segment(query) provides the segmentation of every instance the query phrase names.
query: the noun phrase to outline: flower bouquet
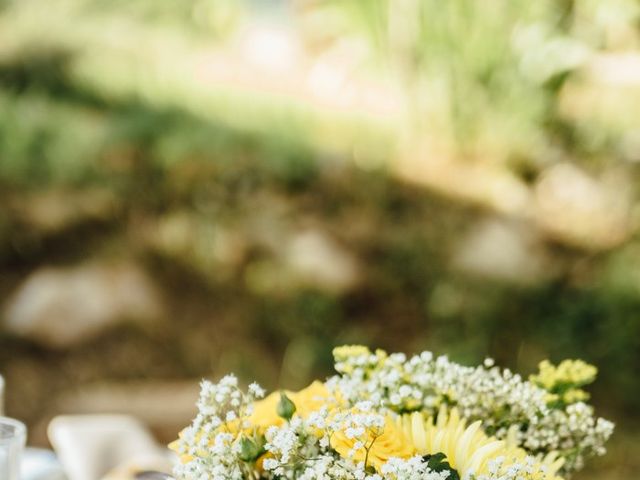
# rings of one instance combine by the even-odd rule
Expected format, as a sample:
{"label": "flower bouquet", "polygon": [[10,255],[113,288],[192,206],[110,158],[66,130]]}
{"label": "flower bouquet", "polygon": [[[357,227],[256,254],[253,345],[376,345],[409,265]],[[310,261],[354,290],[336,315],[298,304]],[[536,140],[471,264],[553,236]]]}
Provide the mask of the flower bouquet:
{"label": "flower bouquet", "polygon": [[581,361],[566,360],[556,367],[547,361],[540,363],[540,371],[527,380],[507,370],[496,367],[489,358],[478,367],[461,366],[444,356],[434,357],[429,351],[410,358],[400,353],[390,355],[380,350],[373,352],[363,346],[345,346],[334,349],[336,375],[323,382],[316,381],[300,392],[279,391],[264,397],[265,391],[255,383],[242,391],[235,376],[225,376],[217,385],[203,380],[196,418],[170,446],[181,458],[173,473],[177,479],[200,480],[246,479],[413,480],[561,480],[582,467],[586,458],[605,453],[604,444],[613,432],[613,423],[595,416],[582,387],[595,379],[597,369]]}

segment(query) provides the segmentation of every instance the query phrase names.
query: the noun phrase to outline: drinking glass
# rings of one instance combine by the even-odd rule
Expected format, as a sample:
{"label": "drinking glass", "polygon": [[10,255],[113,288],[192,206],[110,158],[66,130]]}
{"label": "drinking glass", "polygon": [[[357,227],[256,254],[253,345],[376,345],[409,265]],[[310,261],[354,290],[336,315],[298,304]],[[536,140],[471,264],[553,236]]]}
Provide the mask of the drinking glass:
{"label": "drinking glass", "polygon": [[0,479],[5,480],[18,480],[20,465],[20,460],[26,441],[26,428],[24,424],[16,420],[6,417],[0,417]]}
{"label": "drinking glass", "polygon": [[1,374],[0,375],[0,416],[4,415],[4,380]]}

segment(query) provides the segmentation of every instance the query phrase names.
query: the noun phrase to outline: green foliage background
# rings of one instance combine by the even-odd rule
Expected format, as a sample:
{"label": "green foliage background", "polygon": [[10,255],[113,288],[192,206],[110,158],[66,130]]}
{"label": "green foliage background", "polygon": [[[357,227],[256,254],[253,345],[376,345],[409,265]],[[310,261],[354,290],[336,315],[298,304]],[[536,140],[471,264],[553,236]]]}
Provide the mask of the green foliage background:
{"label": "green foliage background", "polygon": [[[622,424],[614,452],[592,478],[628,478],[634,467],[632,444],[640,406],[640,246],[635,232],[614,248],[592,251],[544,238],[554,274],[533,286],[460,272],[449,260],[476,220],[495,218],[495,213],[402,181],[393,175],[394,133],[362,115],[320,112],[290,99],[201,85],[180,69],[188,53],[201,47],[222,45],[240,21],[264,7],[250,2],[57,0],[55,8],[33,0],[0,4],[0,301],[6,301],[28,274],[45,265],[66,266],[94,260],[140,262],[157,282],[166,301],[166,318],[150,327],[122,326],[70,351],[50,350],[0,331],[0,369],[13,387],[7,402],[11,411],[35,425],[53,412],[51,399],[77,385],[98,381],[213,376],[232,370],[269,386],[301,387],[315,376],[330,373],[332,346],[352,342],[409,352],[427,349],[473,363],[489,355],[502,364],[529,374],[541,359],[583,358],[601,369],[593,391],[596,406]],[[622,47],[596,21],[604,14],[599,1],[403,2],[407,9],[399,21],[389,1],[324,2],[310,13],[335,20],[324,24],[332,36],[367,40],[370,71],[389,65],[409,98],[404,138],[437,137],[453,156],[489,157],[489,162],[532,183],[559,157],[596,172],[621,164],[637,185],[640,176],[623,143],[637,125],[627,111],[574,121],[559,114],[560,93],[566,82],[581,80],[581,73],[571,64],[532,54],[526,72],[516,65],[524,53],[510,48],[514,24],[536,24],[540,43],[523,46],[544,51],[551,38],[605,51]],[[325,233],[359,263],[356,286],[335,290],[304,281],[289,272],[277,245],[305,228]],[[72,207],[71,214],[52,227],[44,228],[28,214],[43,197]],[[638,6],[631,2],[612,2],[611,11],[637,34]],[[240,253],[226,255],[215,246],[229,237]],[[392,22],[416,20],[406,36]],[[640,45],[633,35],[623,47],[636,54]],[[354,159],[354,150],[371,160],[364,169]],[[639,97],[628,95],[624,104],[640,105]]]}

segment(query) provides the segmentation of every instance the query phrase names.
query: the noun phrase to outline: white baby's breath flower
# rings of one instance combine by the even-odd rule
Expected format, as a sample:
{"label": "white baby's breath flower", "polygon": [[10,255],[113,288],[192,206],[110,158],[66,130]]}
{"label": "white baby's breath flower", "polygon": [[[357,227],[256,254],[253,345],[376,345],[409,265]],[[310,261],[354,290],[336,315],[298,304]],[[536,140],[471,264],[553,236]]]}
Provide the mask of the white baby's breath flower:
{"label": "white baby's breath flower", "polygon": [[[495,450],[493,456],[485,449],[487,457],[481,468],[470,466],[459,473],[462,480],[558,480],[556,473],[561,466],[565,474],[580,469],[587,455],[604,454],[604,444],[613,431],[613,424],[594,415],[593,407],[574,396],[569,405],[549,403],[549,392],[516,374],[496,367],[490,358],[477,367],[467,367],[451,361],[445,356],[435,357],[428,351],[408,359],[404,354],[388,355],[382,351],[371,352],[366,347],[350,346],[336,349],[336,370],[340,373],[323,383],[316,382],[302,394],[286,397],[294,406],[292,415],[278,416],[279,393],[264,398],[266,392],[254,382],[243,392],[236,377],[228,374],[217,383],[203,381],[197,405],[198,413],[189,427],[185,428],[172,447],[180,456],[181,462],[173,471],[178,480],[276,480],[448,480],[453,467],[431,467],[429,456],[442,452],[417,449],[420,428],[429,416],[438,417],[432,422],[444,422],[443,412],[454,410],[460,422],[477,429]],[[412,418],[410,434],[396,426],[407,418]],[[451,463],[455,465],[453,452],[465,445],[448,445]],[[517,455],[498,456],[498,452],[521,452]]]}

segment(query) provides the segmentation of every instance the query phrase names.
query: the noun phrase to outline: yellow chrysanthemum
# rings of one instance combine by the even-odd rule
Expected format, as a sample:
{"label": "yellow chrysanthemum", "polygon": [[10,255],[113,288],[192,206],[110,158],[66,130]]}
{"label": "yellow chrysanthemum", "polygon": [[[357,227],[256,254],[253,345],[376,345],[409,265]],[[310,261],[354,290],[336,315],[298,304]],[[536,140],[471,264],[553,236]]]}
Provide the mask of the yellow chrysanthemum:
{"label": "yellow chrysanthemum", "polygon": [[[335,431],[331,437],[331,447],[335,450],[344,458],[350,458],[357,462],[364,462],[378,469],[392,457],[401,458],[408,458],[415,454],[414,446],[392,416],[388,415],[385,419],[384,427],[379,431],[367,430],[362,438],[349,438],[344,431]],[[361,448],[355,448],[357,442],[362,442]]]}
{"label": "yellow chrysanthemum", "polygon": [[530,376],[530,380],[544,388],[550,390],[560,384],[568,384],[574,386],[581,386],[593,382],[597,374],[597,368],[581,360],[564,360],[559,365],[555,366],[546,359],[539,364],[539,374]]}
{"label": "yellow chrysanthemum", "polygon": [[364,355],[369,355],[372,353],[368,347],[361,345],[342,345],[344,346],[335,347],[332,352],[336,361],[343,361],[349,358]]}
{"label": "yellow chrysanthemum", "polygon": [[[368,347],[360,345],[344,345],[333,349],[333,354],[335,362],[335,367],[338,372],[348,374],[352,373],[355,367],[354,361],[358,358],[358,364],[361,368],[363,366],[359,361],[364,357],[371,357],[372,353]],[[375,364],[382,364],[388,356],[384,350],[378,349],[375,352],[375,358],[369,358],[367,368],[375,368]]]}
{"label": "yellow chrysanthemum", "polygon": [[[402,416],[397,420],[397,424],[415,447],[418,454],[423,455],[443,453],[451,466],[458,471],[461,478],[472,473],[477,475],[489,473],[490,461],[499,457],[504,459],[500,469],[501,473],[515,463],[525,464],[527,455],[523,449],[508,445],[507,443],[488,436],[481,430],[481,421],[477,421],[468,426],[465,420],[460,418],[457,409],[453,409],[449,413],[442,407],[435,423],[432,418],[425,419],[421,413],[415,413]],[[562,480],[556,473],[565,461],[557,458],[557,454],[551,454],[541,461],[534,461],[531,467],[531,473],[523,478],[530,480]]]}
{"label": "yellow chrysanthemum", "polygon": [[539,364],[539,373],[530,376],[530,381],[550,392],[547,397],[547,403],[553,403],[559,401],[569,404],[588,400],[590,395],[579,387],[586,385],[593,382],[597,375],[597,368],[581,360],[565,360],[556,366],[551,363],[546,359]]}

